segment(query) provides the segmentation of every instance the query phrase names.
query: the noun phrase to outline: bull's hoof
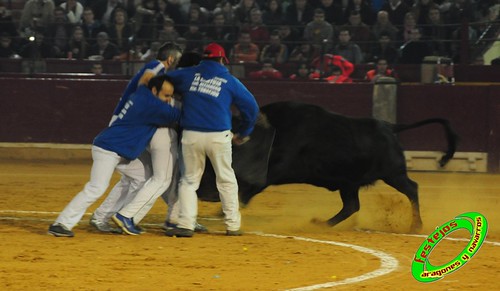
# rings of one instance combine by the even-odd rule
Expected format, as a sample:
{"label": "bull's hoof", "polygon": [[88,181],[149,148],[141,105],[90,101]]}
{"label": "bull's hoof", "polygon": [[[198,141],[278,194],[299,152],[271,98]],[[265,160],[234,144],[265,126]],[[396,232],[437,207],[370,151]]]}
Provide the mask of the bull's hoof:
{"label": "bull's hoof", "polygon": [[328,226],[328,225],[327,221],[322,220],[318,218],[312,218],[311,221],[311,223],[318,225],[324,226]]}
{"label": "bull's hoof", "polygon": [[422,228],[422,223],[412,223],[412,224],[410,228],[410,233],[415,234],[419,234],[421,232]]}

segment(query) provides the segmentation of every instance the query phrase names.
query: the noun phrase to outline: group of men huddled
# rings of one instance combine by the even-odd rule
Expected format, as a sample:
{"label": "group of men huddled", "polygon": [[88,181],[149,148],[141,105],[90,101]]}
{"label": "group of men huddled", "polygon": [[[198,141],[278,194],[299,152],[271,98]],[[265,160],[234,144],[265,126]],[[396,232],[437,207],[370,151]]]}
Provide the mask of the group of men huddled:
{"label": "group of men huddled", "polygon": [[[190,237],[197,231],[207,231],[205,227],[197,223],[197,191],[204,171],[206,156],[210,159],[217,177],[216,181],[225,218],[226,235],[241,235],[241,216],[239,211],[238,186],[232,165],[232,145],[240,145],[247,141],[253,129],[259,110],[256,99],[239,80],[230,74],[224,64],[228,62],[224,50],[218,43],[210,43],[205,47],[201,61],[198,65],[173,70],[181,58],[182,52],[179,46],[173,43],[165,43],[159,50],[157,59],[145,65],[130,81],[115,110],[109,126],[98,134],[92,145],[93,162],[89,181],[64,209],[47,231],[57,237],[74,237],[72,229],[82,218],[86,210],[106,192],[115,169],[119,171],[122,176],[103,202],[95,211],[90,220],[91,225],[103,232],[121,232],[131,235],[140,235],[144,230],[138,225],[160,196],[168,203],[168,210],[165,228],[167,236]],[[238,107],[243,123],[234,134],[231,130],[231,105]],[[183,135],[180,139],[182,150],[178,148],[178,135]],[[119,228],[110,227],[109,220],[113,221]],[[177,97],[177,93],[182,97],[182,103]]]}

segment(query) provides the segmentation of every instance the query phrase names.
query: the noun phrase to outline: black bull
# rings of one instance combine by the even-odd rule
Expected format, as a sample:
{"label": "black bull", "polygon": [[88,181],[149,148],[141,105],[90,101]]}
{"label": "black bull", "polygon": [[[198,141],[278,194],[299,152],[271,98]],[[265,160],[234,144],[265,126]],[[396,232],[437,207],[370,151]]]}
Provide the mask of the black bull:
{"label": "black bull", "polygon": [[[413,214],[411,228],[412,233],[421,229],[422,223],[419,210],[418,185],[408,177],[404,155],[395,133],[431,123],[439,123],[444,127],[448,143],[448,149],[439,164],[443,167],[454,154],[458,138],[445,119],[427,119],[410,125],[394,124],[371,118],[351,118],[329,112],[317,106],[293,102],[278,102],[261,107],[261,115],[249,142],[241,146],[233,146],[233,165],[239,186],[240,201],[246,205],[253,196],[263,191],[267,186],[294,183],[304,183],[326,188],[332,191],[340,190],[343,208],[327,221],[328,225],[333,226],[348,218],[360,208],[358,193],[360,187],[373,184],[376,180],[381,180],[407,196],[411,202]],[[198,192],[199,198],[206,201],[220,201],[215,182],[215,176],[212,167],[208,161]],[[234,127],[239,126],[236,118],[233,122]]]}

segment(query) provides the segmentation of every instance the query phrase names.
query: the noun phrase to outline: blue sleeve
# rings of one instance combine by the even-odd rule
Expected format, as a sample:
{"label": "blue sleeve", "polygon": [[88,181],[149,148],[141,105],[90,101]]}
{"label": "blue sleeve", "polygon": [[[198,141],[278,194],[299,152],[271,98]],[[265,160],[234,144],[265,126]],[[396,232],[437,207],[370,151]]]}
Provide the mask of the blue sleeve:
{"label": "blue sleeve", "polygon": [[113,113],[113,115],[118,115],[127,101],[128,101],[131,95],[138,89],[138,85],[139,81],[146,70],[152,71],[156,74],[160,74],[165,72],[165,68],[161,62],[157,60],[153,60],[142,67],[134,76],[129,82]]}
{"label": "blue sleeve", "polygon": [[139,86],[137,92],[140,96],[138,97],[148,98],[148,107],[147,114],[148,122],[154,125],[159,126],[163,126],[178,122],[179,122],[181,114],[180,110],[174,107],[169,104],[162,101],[152,94],[150,90],[145,86]]}
{"label": "blue sleeve", "polygon": [[243,137],[250,135],[253,130],[259,111],[259,107],[252,93],[237,79],[233,77],[234,83],[234,91],[233,102],[240,112],[242,119],[243,123],[239,128],[238,134]]}

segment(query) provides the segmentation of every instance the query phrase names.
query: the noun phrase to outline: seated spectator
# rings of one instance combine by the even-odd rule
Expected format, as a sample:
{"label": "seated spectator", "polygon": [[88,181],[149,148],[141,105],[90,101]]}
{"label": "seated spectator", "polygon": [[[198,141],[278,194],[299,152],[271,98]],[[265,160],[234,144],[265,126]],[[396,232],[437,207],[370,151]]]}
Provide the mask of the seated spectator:
{"label": "seated spectator", "polygon": [[175,25],[173,20],[169,18],[166,18],[163,23],[162,29],[158,32],[158,40],[163,43],[168,42],[174,42],[178,39],[180,35],[178,31],[176,30]]}
{"label": "seated spectator", "polygon": [[217,2],[219,2],[219,0],[191,0],[192,3],[196,3],[199,5],[201,9],[206,11],[208,12],[212,12],[217,6]]}
{"label": "seated spectator", "polygon": [[243,25],[245,24],[249,24],[251,21],[251,13],[250,15],[251,10],[255,8],[260,8],[255,0],[240,0],[238,4],[234,7],[234,16],[235,24]]}
{"label": "seated spectator", "polygon": [[377,14],[376,22],[375,23],[372,27],[372,33],[375,39],[379,39],[382,32],[387,33],[391,39],[395,41],[397,39],[398,29],[391,23],[389,19],[389,15],[387,11],[379,11]]}
{"label": "seated spectator", "polygon": [[428,9],[428,15],[426,24],[423,29],[422,39],[428,41],[430,47],[432,51],[432,55],[445,56],[450,56],[449,47],[449,43],[442,40],[448,39],[448,31],[447,26],[445,26],[441,19],[441,14],[439,9],[436,5]]}
{"label": "seated spectator", "polygon": [[359,46],[351,41],[351,38],[349,30],[345,28],[341,28],[339,32],[338,39],[339,40],[338,44],[334,46],[333,50],[333,54],[341,56],[350,62],[355,64],[359,64],[363,63],[363,55],[361,50]]}
{"label": "seated spectator", "polygon": [[365,76],[365,80],[367,80],[373,83],[375,83],[379,78],[384,77],[391,77],[397,80],[400,78],[398,76],[394,69],[389,69],[388,63],[386,59],[380,58],[379,58],[376,63],[376,68],[368,71]]}
{"label": "seated spectator", "polygon": [[162,29],[165,19],[170,19],[174,22],[175,28],[180,34],[186,30],[180,27],[186,23],[186,18],[184,13],[182,12],[180,3],[179,1],[163,0],[158,0],[158,9],[159,13],[156,16],[156,22],[158,25],[158,30]]}
{"label": "seated spectator", "polygon": [[[321,57],[316,58],[312,63],[314,70],[310,75],[310,79],[320,80],[324,80],[327,78],[332,76],[335,68],[335,71],[337,67],[341,69],[341,74],[346,78],[339,78],[333,77],[332,79],[336,80],[348,81],[350,76],[354,70],[354,64],[353,64],[341,56],[339,55],[326,54]],[[336,77],[338,72],[335,72]]]}
{"label": "seated spectator", "polygon": [[24,58],[28,58],[32,59],[37,60],[48,58],[55,58],[56,53],[54,48],[52,44],[48,41],[46,39],[42,31],[35,31],[33,36],[29,38],[29,41],[22,46],[20,50],[19,55]]}
{"label": "seated spectator", "polygon": [[350,15],[355,11],[360,17],[360,22],[364,23],[368,25],[372,25],[374,22],[374,14],[372,9],[370,6],[369,0],[350,0],[348,3],[347,7],[345,10],[345,19],[349,19]]}
{"label": "seated spectator", "polygon": [[132,45],[132,46],[127,57],[129,61],[141,61],[145,51],[144,52],[144,48],[149,48],[149,45],[148,47],[147,42],[137,42]]}
{"label": "seated spectator", "polygon": [[307,0],[293,0],[291,4],[286,7],[285,14],[285,22],[291,26],[297,28],[299,35],[303,35],[303,31],[306,24],[313,20],[314,14],[314,7],[308,4]]}
{"label": "seated spectator", "polygon": [[269,60],[275,64],[282,64],[286,62],[288,54],[287,47],[281,43],[281,39],[277,30],[271,34],[270,43],[263,48],[260,55],[260,61],[264,63],[264,60]]}
{"label": "seated spectator", "polygon": [[310,77],[310,70],[308,66],[309,63],[303,62],[302,62],[298,64],[297,71],[293,74],[289,76],[290,81],[291,80],[298,81],[306,81],[311,80]]}
{"label": "seated spectator", "polygon": [[161,44],[162,43],[154,41],[156,42],[152,42],[150,47],[140,58],[140,60],[145,62],[146,63],[156,59],[158,52],[161,46]]}
{"label": "seated spectator", "polygon": [[295,47],[299,45],[301,38],[298,33],[298,31],[293,28],[289,25],[285,23],[282,23],[279,27],[278,31],[280,35],[282,43],[286,45],[288,49],[289,52],[294,51]]}
{"label": "seated spectator", "polygon": [[440,7],[444,22],[448,24],[456,24],[461,23],[464,18],[471,22],[475,22],[475,16],[476,10],[475,8],[476,2],[481,2],[483,1],[461,0],[456,0],[452,1],[444,1]]}
{"label": "seated spectator", "polygon": [[98,33],[103,32],[107,32],[106,26],[100,22],[101,21],[95,19],[93,10],[89,7],[85,7],[83,13],[82,24],[81,24],[84,34],[84,36],[87,41],[90,45],[92,45],[96,44],[97,36]]}
{"label": "seated spectator", "polygon": [[393,64],[397,62],[399,55],[398,51],[394,45],[394,43],[391,39],[389,33],[381,32],[377,43],[373,46],[371,51],[367,60],[369,62],[374,62],[378,59],[382,58],[387,60],[388,62]]}
{"label": "seated spectator", "polygon": [[120,60],[120,51],[115,43],[110,42],[108,34],[105,32],[100,32],[97,36],[97,43],[91,47],[89,54],[89,58],[92,56],[101,56],[105,60]]}
{"label": "seated spectator", "polygon": [[262,12],[262,19],[264,24],[272,30],[277,29],[284,19],[283,8],[281,1],[282,0],[268,0],[265,7]]}
{"label": "seated spectator", "polygon": [[258,61],[260,51],[258,46],[251,41],[250,34],[247,32],[241,32],[239,36],[238,41],[233,47],[231,51],[230,57],[232,62],[239,63],[245,63],[247,62],[254,63]]}
{"label": "seated spectator", "polygon": [[331,72],[329,76],[326,76],[326,77],[322,79],[329,83],[352,83],[352,79],[344,74],[343,75],[343,70],[339,66],[333,65],[332,64],[330,71]]}
{"label": "seated spectator", "polygon": [[81,26],[78,25],[73,28],[72,37],[71,35],[69,42],[68,59],[69,58],[81,60],[86,59],[90,50],[90,46],[86,40],[85,39],[83,30]]}
{"label": "seated spectator", "polygon": [[36,31],[42,31],[48,27],[49,23],[52,23],[54,18],[54,11],[55,5],[52,0],[28,0],[25,4],[22,11],[19,24],[19,30],[23,36],[28,36],[32,35]]}
{"label": "seated spectator", "polygon": [[429,56],[432,52],[426,42],[421,41],[421,34],[419,28],[415,28],[410,31],[410,40],[403,44],[400,48],[400,55],[399,64],[421,64],[425,56]]}
{"label": "seated spectator", "polygon": [[54,9],[54,22],[49,24],[45,33],[46,38],[51,40],[53,45],[56,50],[56,58],[66,58],[68,53],[69,47],[69,39],[72,33],[73,29],[72,24],[68,23],[65,15],[65,11],[59,6]]}
{"label": "seated spectator", "polygon": [[230,0],[224,0],[217,4],[217,6],[213,12],[214,16],[217,13],[221,13],[225,16],[224,17],[226,25],[233,26],[235,26],[239,24],[235,15],[232,4],[231,4]]}
{"label": "seated spectator", "polygon": [[428,20],[427,21],[428,17],[430,8],[434,7],[439,9],[438,5],[434,4],[434,0],[416,0],[411,8],[411,11],[415,17],[417,21],[417,25],[421,26],[427,24]]}
{"label": "seated spectator", "polygon": [[114,13],[114,17],[113,24],[108,27],[108,34],[111,42],[116,45],[121,55],[122,59],[126,58],[131,46],[131,38],[133,35],[133,29],[128,20],[125,9],[120,8],[116,8]]}
{"label": "seated spectator", "polygon": [[81,23],[83,11],[83,5],[79,2],[76,0],[66,0],[66,1],[60,4],[59,6],[65,11],[66,17],[69,23],[73,24],[77,24]]}
{"label": "seated spectator", "polygon": [[0,58],[20,58],[19,54],[18,53],[18,48],[13,44],[12,37],[9,33],[3,31],[0,35]]}
{"label": "seated spectator", "polygon": [[308,64],[311,64],[314,59],[319,56],[319,50],[314,47],[309,43],[304,41],[291,52],[288,59],[289,62],[304,62]]}
{"label": "seated spectator", "polygon": [[487,45],[492,39],[496,39],[500,34],[500,1],[497,1],[497,3],[485,9],[485,13],[481,16],[479,21],[480,23],[477,27],[478,36],[479,34],[483,40],[477,44],[480,45]]}
{"label": "seated spectator", "polygon": [[414,15],[410,12],[409,12],[405,15],[404,19],[404,23],[401,30],[399,30],[397,38],[397,40],[403,43],[407,42],[410,38],[410,34],[413,29],[418,28],[416,20]]}
{"label": "seated spectator", "polygon": [[[195,3],[191,3],[189,7],[188,13],[186,21],[189,25],[194,24],[198,25],[198,30],[201,34],[205,32],[205,27],[208,23],[208,18],[206,10],[202,9],[199,4]],[[188,31],[184,30],[184,34]],[[189,26],[188,29],[189,31]]]}
{"label": "seated spectator", "polygon": [[262,49],[266,45],[267,45],[269,41],[270,35],[268,28],[263,24],[262,19],[262,12],[257,8],[253,8],[250,13],[251,16],[249,25],[244,25],[246,24],[240,26],[242,30],[248,30],[253,43],[259,46],[259,49]]}
{"label": "seated spectator", "polygon": [[158,19],[155,15],[159,14],[159,8],[157,0],[141,0],[141,3],[137,5],[136,9],[136,13],[134,17],[135,23],[135,32],[138,40],[148,42],[155,38],[158,32],[157,31],[159,23],[157,23]]}
{"label": "seated spectator", "polygon": [[333,37],[333,28],[331,24],[325,21],[325,15],[323,10],[319,8],[314,10],[314,16],[313,20],[306,25],[304,31],[303,38],[308,42],[312,43],[315,48],[323,51],[328,50],[332,47]]}
{"label": "seated spectator", "polygon": [[[95,19],[98,20],[108,28],[113,25],[115,19],[114,15],[116,10],[119,8],[126,12],[127,17],[134,15],[128,15],[126,8],[119,0],[100,0],[93,2],[92,6],[91,6],[95,16]],[[129,1],[132,2],[134,1]]]}
{"label": "seated spectator", "polygon": [[185,52],[189,52],[186,50],[187,40],[183,37],[179,37],[176,42],[177,44],[181,49],[181,51]]}
{"label": "seated spectator", "polygon": [[[453,31],[452,31],[450,39],[452,41],[450,47],[450,53],[452,58],[455,63],[459,63],[460,62],[462,46],[462,27],[460,26]],[[468,40],[470,41],[464,45],[468,48],[465,49],[470,49],[470,46],[475,43],[478,39],[478,34],[477,30],[473,27],[469,25],[467,28]]]}
{"label": "seated spectator", "polygon": [[381,10],[383,10],[388,12],[389,19],[391,23],[397,27],[402,26],[404,22],[404,18],[406,14],[406,13],[410,12],[411,7],[407,5],[405,1],[399,0],[390,0],[386,1]]}
{"label": "seated spectator", "polygon": [[344,1],[324,0],[320,0],[320,4],[316,7],[323,10],[325,14],[325,21],[333,25],[343,25],[346,21],[343,14],[344,9],[342,7],[342,2]]}
{"label": "seated spectator", "polygon": [[205,35],[207,42],[219,42],[225,49],[225,51],[230,51],[230,45],[232,41],[234,41],[235,37],[233,34],[232,28],[225,23],[224,13],[220,12],[216,12],[213,17],[212,24],[207,29]]}
{"label": "seated spectator", "polygon": [[203,51],[203,41],[204,37],[202,33],[200,31],[200,25],[197,23],[190,23],[188,26],[188,31],[187,31],[183,34],[183,38],[187,39],[186,40],[186,51],[202,53]]}
{"label": "seated spectator", "polygon": [[366,23],[362,22],[361,14],[358,11],[352,10],[348,17],[348,22],[342,28],[348,29],[351,37],[351,41],[358,44],[363,54],[364,55],[368,54],[371,49],[371,42],[373,38],[370,27]]}
{"label": "seated spectator", "polygon": [[95,75],[102,75],[103,73],[103,68],[102,64],[97,62],[98,63],[92,63],[91,68],[91,73]]}
{"label": "seated spectator", "polygon": [[249,78],[254,79],[282,79],[283,77],[281,72],[273,67],[273,65],[272,61],[268,59],[263,62],[263,64],[262,69],[257,71],[251,72],[249,74]]}
{"label": "seated spectator", "polygon": [[0,34],[6,33],[10,36],[12,37],[16,37],[19,35],[18,33],[16,24],[13,19],[12,12],[11,10],[6,7],[4,2],[0,0]]}

